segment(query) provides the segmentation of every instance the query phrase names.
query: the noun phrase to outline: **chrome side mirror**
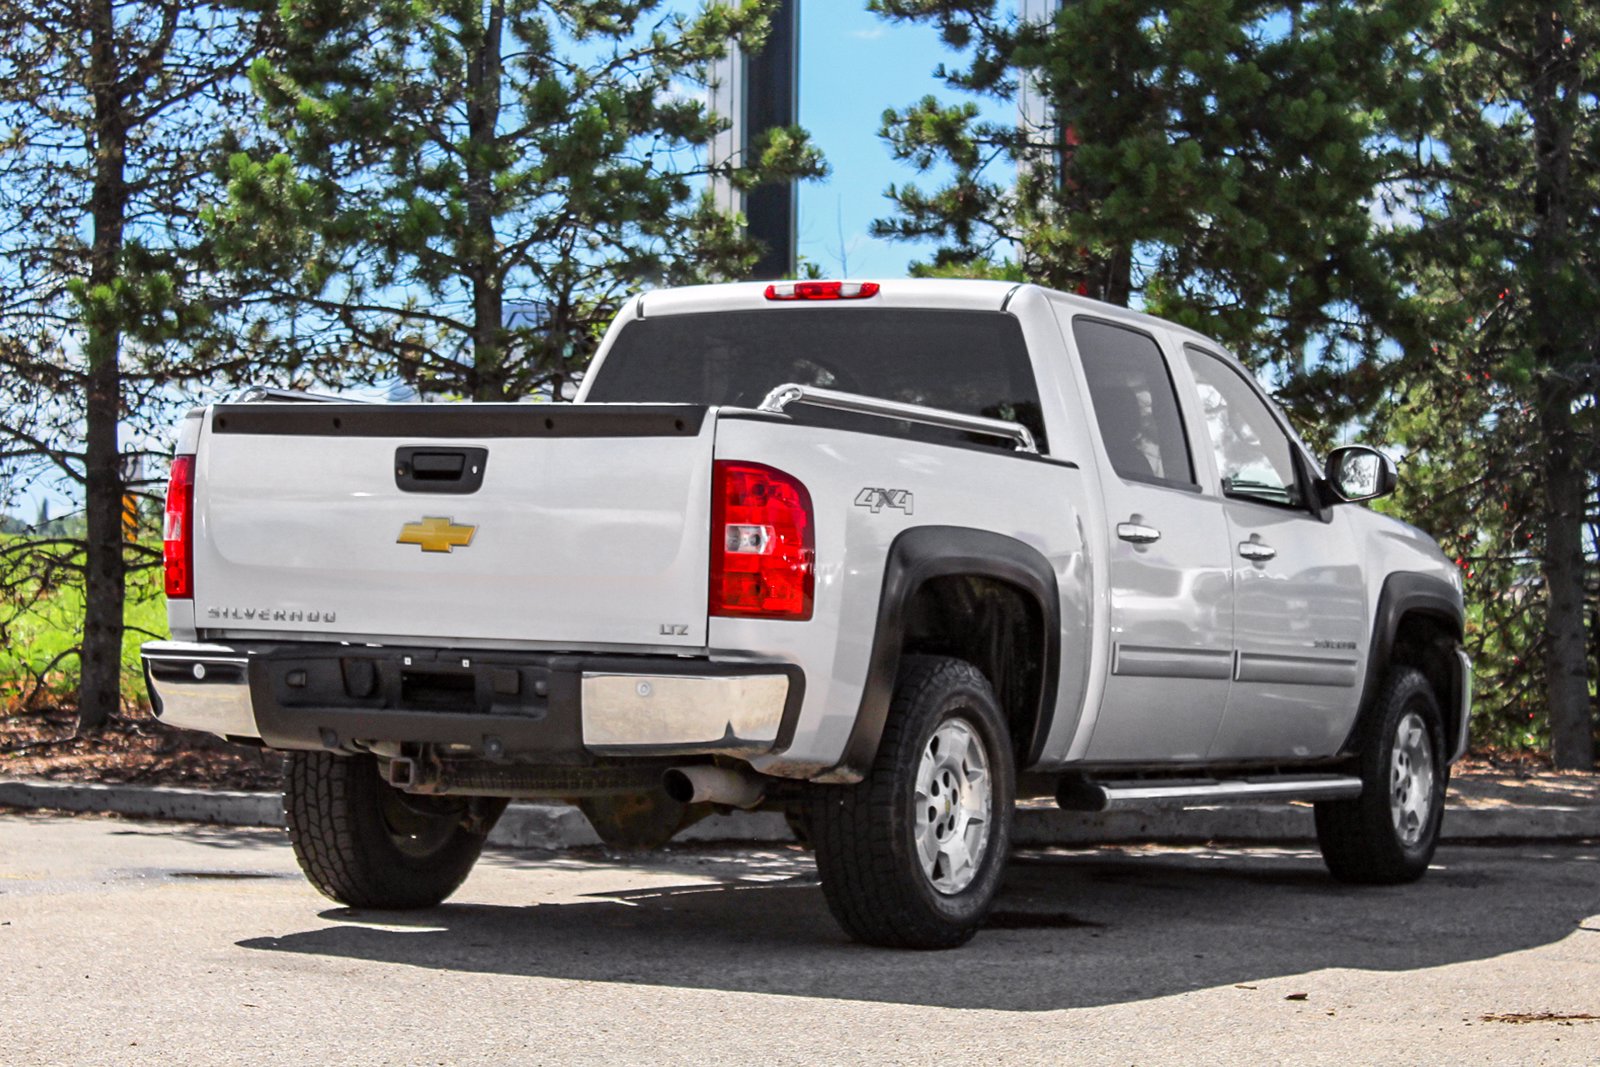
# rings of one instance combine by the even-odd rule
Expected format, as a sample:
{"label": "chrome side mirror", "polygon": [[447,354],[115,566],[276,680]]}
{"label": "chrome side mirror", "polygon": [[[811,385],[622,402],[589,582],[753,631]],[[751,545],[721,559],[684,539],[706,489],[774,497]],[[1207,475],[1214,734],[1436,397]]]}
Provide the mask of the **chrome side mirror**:
{"label": "chrome side mirror", "polygon": [[1360,502],[1392,494],[1397,485],[1398,478],[1396,466],[1386,455],[1362,444],[1335,448],[1327,457],[1325,476],[1337,499],[1344,502]]}

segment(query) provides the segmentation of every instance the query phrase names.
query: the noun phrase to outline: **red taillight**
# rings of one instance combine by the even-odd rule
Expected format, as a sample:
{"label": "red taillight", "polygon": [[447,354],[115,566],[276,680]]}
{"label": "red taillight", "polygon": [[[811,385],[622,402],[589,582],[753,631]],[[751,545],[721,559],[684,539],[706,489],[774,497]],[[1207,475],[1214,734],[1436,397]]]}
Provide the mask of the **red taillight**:
{"label": "red taillight", "polygon": [[879,283],[872,282],[809,281],[773,283],[765,289],[765,299],[777,301],[860,299],[874,297],[880,290]]}
{"label": "red taillight", "polygon": [[709,611],[711,615],[805,620],[811,618],[814,587],[814,538],[812,506],[808,491],[797,479],[773,468],[753,463],[718,460],[714,466]]}
{"label": "red taillight", "polygon": [[179,455],[174,458],[171,465],[164,512],[163,551],[166,597],[176,599],[188,599],[193,597],[192,559],[193,555],[193,501],[195,456]]}

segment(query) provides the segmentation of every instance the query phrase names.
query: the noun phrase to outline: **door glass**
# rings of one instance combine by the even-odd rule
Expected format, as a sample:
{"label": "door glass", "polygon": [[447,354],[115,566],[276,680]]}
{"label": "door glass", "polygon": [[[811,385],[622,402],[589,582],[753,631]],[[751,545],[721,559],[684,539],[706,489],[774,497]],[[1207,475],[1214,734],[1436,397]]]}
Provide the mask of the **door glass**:
{"label": "door glass", "polygon": [[1196,484],[1173,383],[1156,340],[1146,333],[1092,319],[1075,318],[1073,328],[1100,433],[1115,472],[1125,480],[1189,488]]}
{"label": "door glass", "polygon": [[1221,359],[1193,346],[1184,346],[1195,379],[1225,494],[1279,505],[1300,506],[1305,498],[1297,479],[1291,444],[1261,397],[1239,373]]}

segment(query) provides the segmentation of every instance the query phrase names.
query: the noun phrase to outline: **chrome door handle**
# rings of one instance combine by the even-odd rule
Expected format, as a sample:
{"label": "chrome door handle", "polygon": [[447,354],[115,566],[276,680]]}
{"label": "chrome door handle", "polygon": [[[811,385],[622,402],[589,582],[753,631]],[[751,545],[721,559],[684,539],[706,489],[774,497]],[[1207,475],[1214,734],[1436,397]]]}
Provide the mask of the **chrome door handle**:
{"label": "chrome door handle", "polygon": [[1275,558],[1277,552],[1273,548],[1258,541],[1248,541],[1239,543],[1238,549],[1240,556],[1253,561],[1266,561]]}
{"label": "chrome door handle", "polygon": [[1123,540],[1137,544],[1148,544],[1159,540],[1162,532],[1152,527],[1134,522],[1124,522],[1117,525],[1116,529],[1118,537]]}

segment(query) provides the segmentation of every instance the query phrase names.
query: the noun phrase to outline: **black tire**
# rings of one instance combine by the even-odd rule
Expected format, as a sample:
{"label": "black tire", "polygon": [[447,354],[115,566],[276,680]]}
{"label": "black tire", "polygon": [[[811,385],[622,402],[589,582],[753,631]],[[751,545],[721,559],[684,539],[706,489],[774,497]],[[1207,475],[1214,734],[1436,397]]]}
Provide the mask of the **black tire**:
{"label": "black tire", "polygon": [[[826,899],[833,916],[853,939],[873,945],[922,949],[952,948],[967,942],[984,922],[1001,882],[1009,850],[1016,777],[1008,727],[988,680],[971,664],[951,658],[916,656],[903,659],[887,722],[872,768],[863,781],[851,786],[812,786],[807,793],[805,817]],[[941,758],[933,739],[949,724],[942,738],[976,739],[988,764],[988,819],[967,819],[968,808],[936,797],[933,803],[916,801],[918,778],[926,760],[956,759],[955,770],[965,771],[971,750]],[[934,855],[932,872],[926,871],[917,844],[919,828],[930,843],[949,842],[977,860],[952,872],[942,851]],[[947,770],[935,770],[927,788],[934,790]]]}
{"label": "black tire", "polygon": [[[1358,767],[1364,790],[1357,798],[1315,803],[1315,820],[1319,845],[1328,869],[1338,880],[1361,884],[1401,884],[1419,879],[1429,866],[1438,845],[1448,777],[1441,716],[1435,695],[1426,677],[1414,667],[1391,667],[1358,735]],[[1419,724],[1424,735],[1407,747],[1401,736],[1402,723],[1411,723],[1411,736]],[[1420,765],[1423,754],[1431,762],[1427,784],[1419,789]],[[1426,806],[1425,813],[1417,810],[1419,803]],[[1405,751],[1413,747],[1416,759]]]}
{"label": "black tire", "polygon": [[286,762],[284,809],[293,851],[308,880],[323,894],[350,907],[400,910],[433,907],[454,892],[469,874],[505,801],[410,796],[388,785],[380,776],[376,760],[370,756],[343,756],[320,752],[292,752]]}

